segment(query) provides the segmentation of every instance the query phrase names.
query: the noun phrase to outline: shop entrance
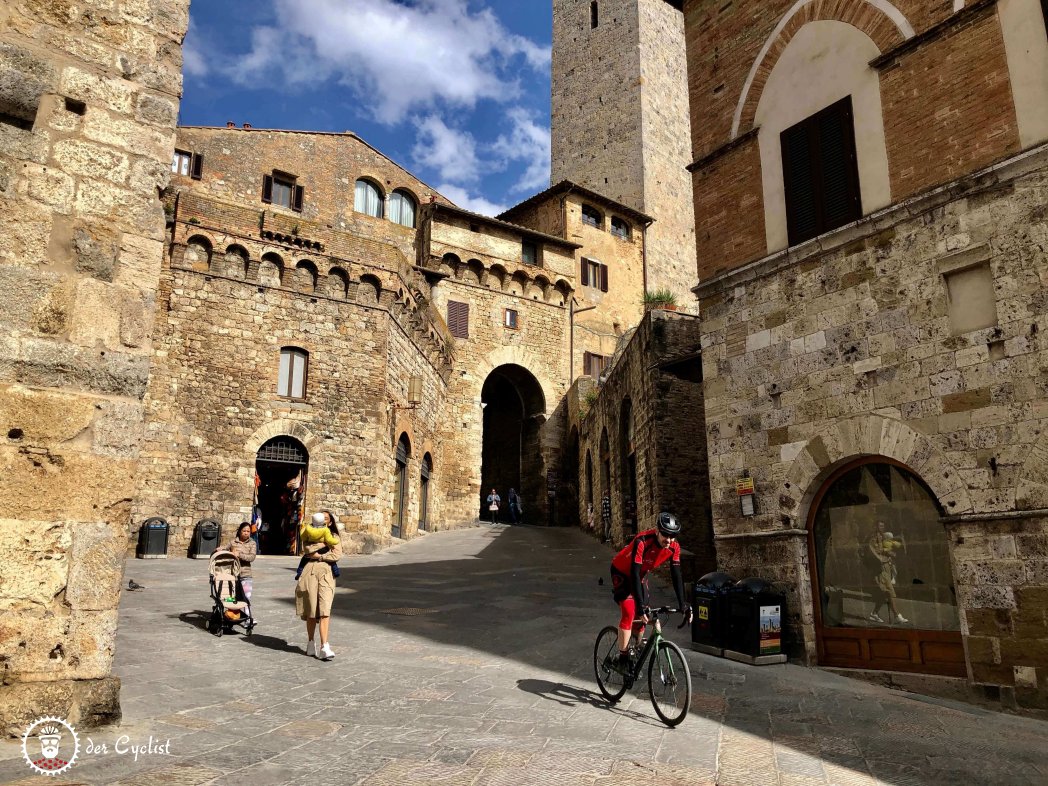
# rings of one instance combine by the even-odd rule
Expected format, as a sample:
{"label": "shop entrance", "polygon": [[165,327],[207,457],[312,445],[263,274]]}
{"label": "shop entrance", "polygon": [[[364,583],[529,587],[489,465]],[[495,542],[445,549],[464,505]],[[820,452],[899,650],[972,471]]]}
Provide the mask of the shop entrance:
{"label": "shop entrance", "polygon": [[956,596],[945,530],[940,521],[942,513],[933,494],[921,480],[902,465],[883,457],[871,457],[848,464],[831,475],[813,501],[808,530],[819,665],[927,673],[963,677],[966,673]]}
{"label": "shop entrance", "polygon": [[294,555],[298,550],[298,528],[303,512],[308,470],[308,453],[303,445],[292,437],[282,436],[271,439],[262,445],[256,457],[255,516],[260,522],[259,541],[261,554]]}
{"label": "shop entrance", "polygon": [[536,514],[546,509],[546,491],[542,468],[543,463],[539,435],[545,419],[545,399],[537,379],[523,367],[511,363],[493,369],[484,383],[481,396],[483,411],[483,437],[480,498],[478,502],[480,519],[490,519],[490,514],[484,501],[494,487],[503,501],[500,520],[509,522],[508,493],[511,487],[521,496],[525,523],[545,524]]}

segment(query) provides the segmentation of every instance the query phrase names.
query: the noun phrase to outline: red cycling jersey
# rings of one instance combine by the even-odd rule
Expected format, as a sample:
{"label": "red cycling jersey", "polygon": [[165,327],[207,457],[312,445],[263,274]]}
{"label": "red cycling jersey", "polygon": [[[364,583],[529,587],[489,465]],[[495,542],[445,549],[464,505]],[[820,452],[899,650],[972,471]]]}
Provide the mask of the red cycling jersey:
{"label": "red cycling jersey", "polygon": [[639,564],[642,578],[649,572],[670,560],[676,565],[680,565],[680,547],[678,542],[674,541],[667,547],[659,546],[656,529],[651,529],[646,531],[639,533],[616,555],[611,564],[612,569],[626,576],[631,575],[632,565]]}

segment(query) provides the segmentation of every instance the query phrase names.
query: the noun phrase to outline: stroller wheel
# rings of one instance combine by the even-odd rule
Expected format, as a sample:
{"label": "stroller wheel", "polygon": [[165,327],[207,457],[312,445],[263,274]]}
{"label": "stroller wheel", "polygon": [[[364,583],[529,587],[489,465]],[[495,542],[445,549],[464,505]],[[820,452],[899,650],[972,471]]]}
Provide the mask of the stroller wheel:
{"label": "stroller wheel", "polygon": [[220,631],[221,627],[221,622],[217,618],[214,612],[213,612],[208,620],[207,627],[208,632],[215,636]]}

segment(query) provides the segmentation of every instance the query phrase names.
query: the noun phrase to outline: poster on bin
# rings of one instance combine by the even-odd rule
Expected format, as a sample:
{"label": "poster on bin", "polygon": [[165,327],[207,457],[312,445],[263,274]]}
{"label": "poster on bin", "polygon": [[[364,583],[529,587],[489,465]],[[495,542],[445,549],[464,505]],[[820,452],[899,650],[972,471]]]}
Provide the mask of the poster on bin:
{"label": "poster on bin", "polygon": [[780,606],[761,606],[759,615],[760,629],[760,655],[777,654],[781,652],[781,621]]}

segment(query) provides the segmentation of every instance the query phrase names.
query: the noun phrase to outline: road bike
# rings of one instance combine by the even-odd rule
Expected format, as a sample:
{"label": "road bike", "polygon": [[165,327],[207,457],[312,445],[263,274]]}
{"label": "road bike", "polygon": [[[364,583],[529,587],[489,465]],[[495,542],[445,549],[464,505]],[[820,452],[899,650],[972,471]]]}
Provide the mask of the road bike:
{"label": "road bike", "polygon": [[[683,652],[677,644],[663,637],[659,615],[678,613],[678,609],[660,606],[649,613],[654,633],[646,642],[636,643],[630,650],[639,654],[631,658],[628,668],[624,670],[619,663],[618,628],[610,625],[601,630],[596,639],[594,650],[594,671],[601,693],[613,704],[640,678],[646,659],[649,693],[656,714],[663,722],[672,727],[682,722],[686,716],[690,706],[692,686],[691,674]],[[688,623],[686,619],[679,628]],[[636,639],[636,631],[631,639]]]}

